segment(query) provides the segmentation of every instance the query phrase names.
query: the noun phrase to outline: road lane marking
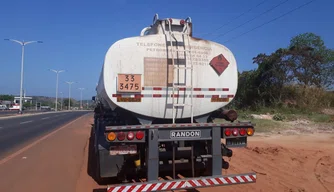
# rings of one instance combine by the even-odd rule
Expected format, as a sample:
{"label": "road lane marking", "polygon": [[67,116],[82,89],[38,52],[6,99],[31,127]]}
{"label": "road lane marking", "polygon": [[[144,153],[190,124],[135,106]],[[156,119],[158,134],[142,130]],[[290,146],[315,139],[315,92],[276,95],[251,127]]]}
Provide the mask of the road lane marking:
{"label": "road lane marking", "polygon": [[51,118],[49,117],[45,117],[40,119],[42,119],[43,120]]}
{"label": "road lane marking", "polygon": [[17,156],[31,148],[37,144],[41,142],[49,137],[53,135],[59,131],[66,128],[68,126],[76,122],[90,114],[91,113],[87,113],[77,118],[63,126],[46,135],[30,144],[26,146],[14,153],[8,156],[3,159],[0,160],[0,165],[1,165],[7,162],[13,158]]}
{"label": "road lane marking", "polygon": [[34,122],[31,120],[29,121],[22,122],[19,124],[24,124]]}

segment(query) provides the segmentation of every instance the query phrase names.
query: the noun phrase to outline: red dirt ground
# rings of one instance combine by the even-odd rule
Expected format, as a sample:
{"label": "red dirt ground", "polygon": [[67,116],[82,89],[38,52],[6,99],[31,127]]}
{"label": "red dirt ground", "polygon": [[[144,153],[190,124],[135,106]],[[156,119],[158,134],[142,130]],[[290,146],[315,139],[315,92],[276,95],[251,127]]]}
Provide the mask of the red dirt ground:
{"label": "red dirt ground", "polygon": [[[251,184],[199,189],[197,190],[205,192],[235,191],[239,192],[248,191],[263,191],[314,192],[329,192],[334,191],[334,134],[322,134],[318,133],[316,134],[283,136],[285,135],[255,136],[249,139],[249,146],[245,149],[233,149],[234,155],[230,161],[230,169],[222,172],[223,174],[244,173],[253,171],[257,172],[257,183]],[[28,149],[21,154],[0,165],[0,191],[9,192],[23,191],[30,192],[42,191],[69,192],[93,192],[104,191],[96,189],[106,188],[103,186],[99,186],[88,174],[88,159],[89,139],[92,120],[90,116],[77,121],[34,146]]]}
{"label": "red dirt ground", "polygon": [[[304,192],[310,191],[325,192],[329,192],[334,191],[334,134],[321,134],[313,135],[298,135],[286,136],[282,135],[260,136],[255,136],[249,140],[249,146],[245,149],[233,149],[234,155],[230,161],[230,168],[222,173],[225,174],[232,174],[252,172],[257,172],[257,183],[252,184],[228,186],[211,188],[197,189],[200,191],[206,192],[223,191],[221,190],[241,192],[250,191],[273,191]],[[106,186],[98,186],[86,173],[87,168],[83,167],[77,186],[77,192],[90,192],[94,189],[102,188]],[[85,152],[86,156],[84,159],[86,161],[88,152]],[[86,162],[82,165],[88,165]]]}
{"label": "red dirt ground", "polygon": [[[253,171],[257,172],[257,182],[254,184],[224,187],[225,190],[238,191],[277,191],[300,192],[313,191],[322,192],[320,191],[329,192],[334,191],[334,135],[304,135],[282,136],[255,137],[249,141],[249,146],[245,149],[234,150],[235,154],[230,163],[231,168],[223,173],[237,173]],[[208,191],[206,188],[200,191]]]}

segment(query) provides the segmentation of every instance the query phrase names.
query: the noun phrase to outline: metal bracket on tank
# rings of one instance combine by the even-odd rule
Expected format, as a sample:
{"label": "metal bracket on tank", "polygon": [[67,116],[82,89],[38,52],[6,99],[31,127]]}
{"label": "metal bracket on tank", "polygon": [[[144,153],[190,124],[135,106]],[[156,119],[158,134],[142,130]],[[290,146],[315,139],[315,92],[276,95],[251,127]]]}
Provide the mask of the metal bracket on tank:
{"label": "metal bracket on tank", "polygon": [[151,125],[153,120],[153,119],[145,117],[143,117],[140,115],[137,114],[135,115],[138,120],[140,123],[140,124],[145,125]]}
{"label": "metal bracket on tank", "polygon": [[159,17],[157,13],[156,13],[153,19],[153,26],[158,19],[159,21]]}
{"label": "metal bracket on tank", "polygon": [[206,123],[210,122],[208,121],[210,114],[207,114],[202,116],[196,117],[194,117],[195,121],[198,123]]}

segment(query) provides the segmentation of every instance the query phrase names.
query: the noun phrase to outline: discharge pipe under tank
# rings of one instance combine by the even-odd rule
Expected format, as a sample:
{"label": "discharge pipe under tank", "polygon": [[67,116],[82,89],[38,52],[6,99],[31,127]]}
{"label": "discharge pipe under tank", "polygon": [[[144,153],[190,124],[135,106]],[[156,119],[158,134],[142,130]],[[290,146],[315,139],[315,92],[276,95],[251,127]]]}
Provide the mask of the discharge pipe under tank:
{"label": "discharge pipe under tank", "polygon": [[211,118],[221,118],[226,120],[229,121],[233,122],[234,121],[238,118],[238,115],[236,111],[232,109],[231,110],[227,110],[221,109],[219,110],[218,110],[212,113]]}

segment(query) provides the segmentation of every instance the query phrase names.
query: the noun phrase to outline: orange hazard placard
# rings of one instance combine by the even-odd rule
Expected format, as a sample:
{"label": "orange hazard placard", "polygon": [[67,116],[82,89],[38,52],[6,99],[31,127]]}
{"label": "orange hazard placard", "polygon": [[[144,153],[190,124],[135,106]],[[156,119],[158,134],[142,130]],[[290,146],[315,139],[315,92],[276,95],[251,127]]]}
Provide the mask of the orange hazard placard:
{"label": "orange hazard placard", "polygon": [[142,87],[141,86],[141,74],[118,74],[117,89],[118,92],[127,92],[132,93],[137,92],[141,92]]}
{"label": "orange hazard placard", "polygon": [[213,58],[210,62],[210,66],[216,71],[219,76],[223,73],[230,63],[229,62],[224,56],[225,55],[221,54]]}

